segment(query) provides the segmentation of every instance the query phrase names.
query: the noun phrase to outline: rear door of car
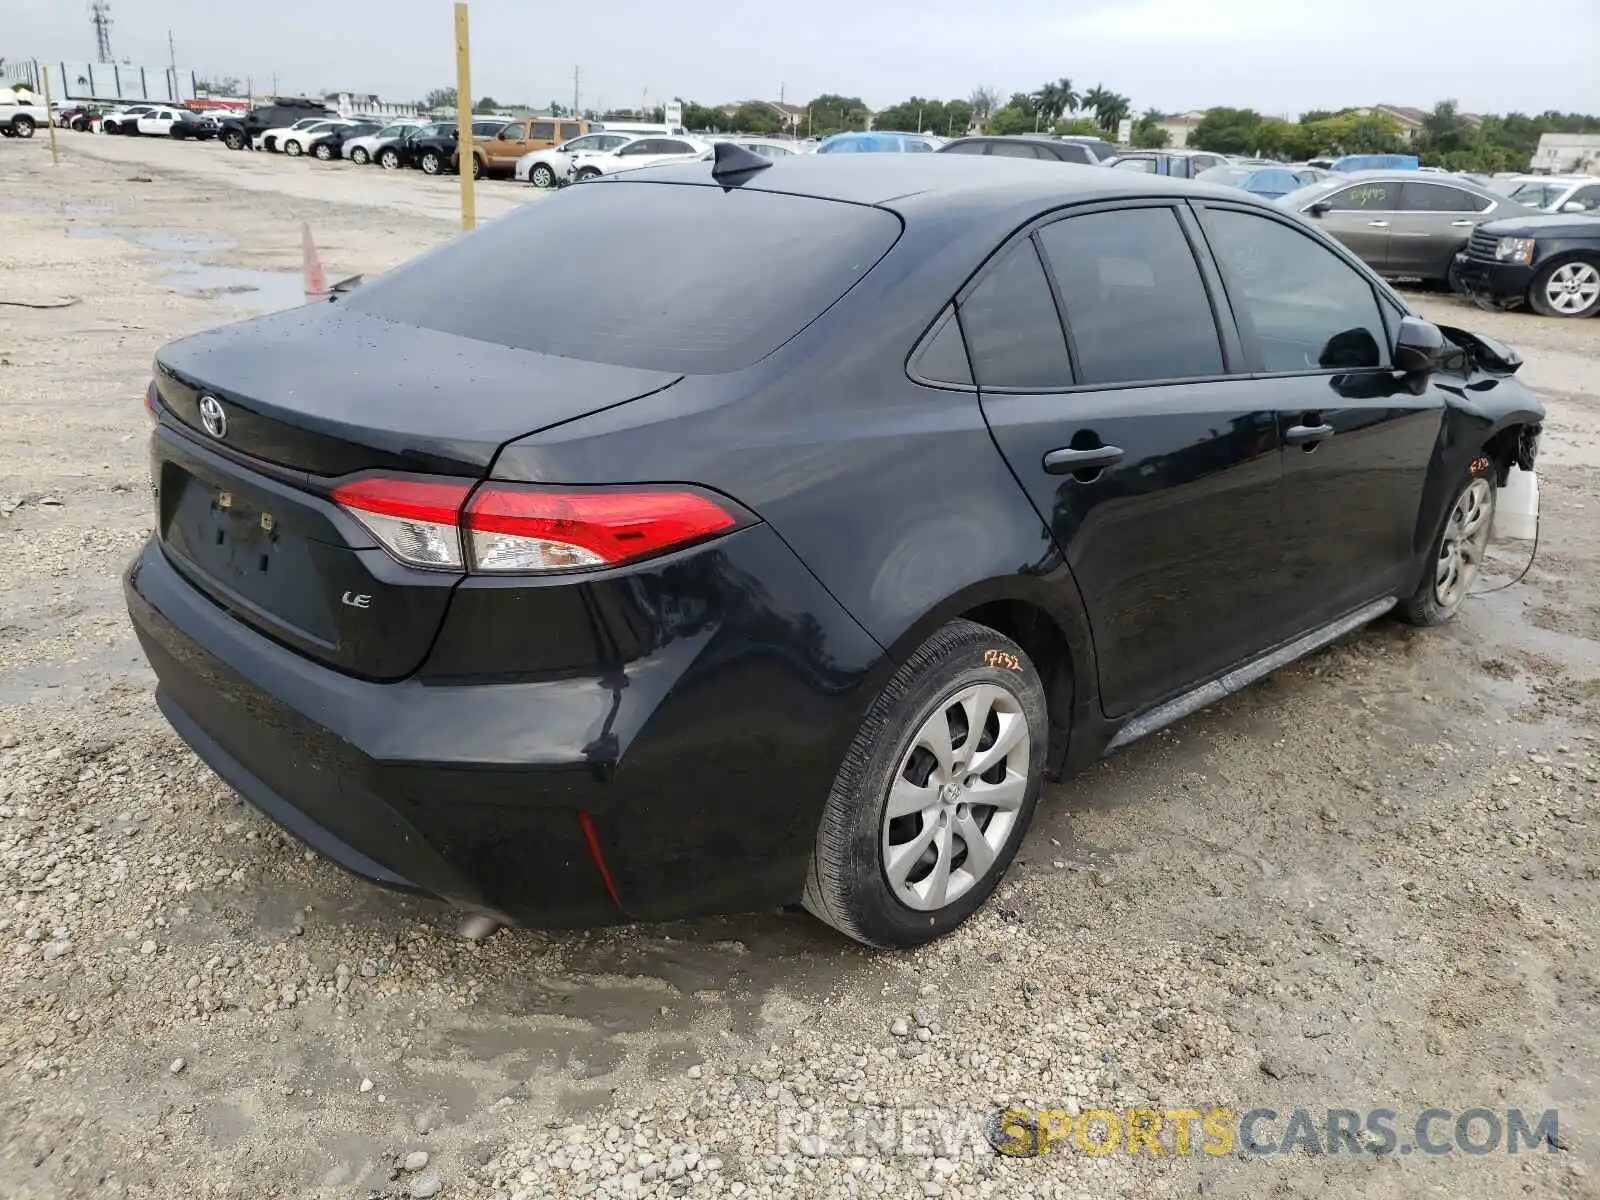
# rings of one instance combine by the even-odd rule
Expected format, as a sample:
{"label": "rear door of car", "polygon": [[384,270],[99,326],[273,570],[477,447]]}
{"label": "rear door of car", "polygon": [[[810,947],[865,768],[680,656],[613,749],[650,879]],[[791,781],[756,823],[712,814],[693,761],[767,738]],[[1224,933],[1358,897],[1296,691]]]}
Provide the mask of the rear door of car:
{"label": "rear door of car", "polygon": [[579,121],[561,121],[555,136],[559,143],[565,143],[581,136],[586,132],[586,123]]}
{"label": "rear door of car", "polygon": [[1014,238],[959,298],[958,311],[986,418],[998,445],[1068,564],[1093,630],[1103,706],[1112,717],[1141,710],[1269,646],[1285,624],[1279,601],[1282,513],[1276,412],[1242,368],[1239,345],[1214,270],[1199,249],[1199,227],[1191,210],[1175,200],[1091,206]]}
{"label": "rear door of car", "polygon": [[1493,202],[1464,189],[1441,182],[1418,180],[1400,184],[1397,210],[1390,218],[1389,242],[1386,273],[1435,280],[1446,279],[1455,254],[1465,248],[1476,225],[1489,218]]}
{"label": "rear door of car", "polygon": [[1317,203],[1329,205],[1328,211],[1317,215],[1306,212],[1325,232],[1339,240],[1371,267],[1381,273],[1388,273],[1390,231],[1399,201],[1399,183],[1379,181],[1364,181],[1349,185],[1321,198]]}
{"label": "rear door of car", "polygon": [[1287,599],[1305,629],[1331,621],[1365,601],[1398,593],[1415,553],[1414,538],[1428,470],[1440,434],[1444,408],[1440,392],[1429,386],[1419,394],[1391,368],[1392,331],[1399,314],[1385,294],[1343,257],[1284,217],[1257,209],[1208,200],[1196,207],[1225,286],[1248,365],[1276,408],[1282,444]]}

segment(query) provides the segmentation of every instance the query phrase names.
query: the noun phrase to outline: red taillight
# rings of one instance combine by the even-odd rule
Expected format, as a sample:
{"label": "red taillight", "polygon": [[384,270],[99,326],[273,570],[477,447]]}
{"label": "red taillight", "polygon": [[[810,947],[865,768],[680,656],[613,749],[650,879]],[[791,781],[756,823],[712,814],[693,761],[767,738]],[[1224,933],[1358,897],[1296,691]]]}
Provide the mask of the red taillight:
{"label": "red taillight", "polygon": [[660,553],[734,528],[738,522],[734,514],[698,492],[666,488],[622,491],[556,490],[545,487],[488,483],[474,491],[471,482],[370,477],[337,486],[332,497],[399,559],[413,566],[491,573],[544,573],[605,567]]}
{"label": "red taillight", "polygon": [[731,529],[737,522],[731,514],[701,494],[674,490],[570,492],[489,484],[474,495],[465,517],[474,569],[485,571],[548,571],[603,567],[651,555]]}
{"label": "red taillight", "polygon": [[368,477],[335,487],[332,498],[373,534],[395,557],[408,564],[433,569],[459,569],[464,565],[458,524],[461,508],[473,486],[470,481],[432,480]]}
{"label": "red taillight", "polygon": [[158,391],[153,379],[148,386],[144,398],[144,407],[148,418],[153,422],[158,421]]}

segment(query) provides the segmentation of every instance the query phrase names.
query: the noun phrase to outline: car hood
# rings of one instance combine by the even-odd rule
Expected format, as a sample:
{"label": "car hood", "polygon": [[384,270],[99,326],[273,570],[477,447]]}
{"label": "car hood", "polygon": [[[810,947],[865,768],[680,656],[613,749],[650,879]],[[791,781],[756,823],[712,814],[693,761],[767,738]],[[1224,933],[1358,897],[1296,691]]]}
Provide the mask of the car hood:
{"label": "car hood", "polygon": [[1478,227],[1480,231],[1498,236],[1548,237],[1558,235],[1580,238],[1600,243],[1600,216],[1568,214],[1512,216],[1484,223]]}

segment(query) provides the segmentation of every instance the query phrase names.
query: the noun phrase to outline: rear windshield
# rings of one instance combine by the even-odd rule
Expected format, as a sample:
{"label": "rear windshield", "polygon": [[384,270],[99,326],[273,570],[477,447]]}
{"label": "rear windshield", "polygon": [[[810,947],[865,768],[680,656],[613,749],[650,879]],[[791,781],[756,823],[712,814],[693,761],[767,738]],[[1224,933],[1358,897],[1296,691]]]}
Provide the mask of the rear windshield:
{"label": "rear windshield", "polygon": [[533,203],[372,281],[346,298],[349,307],[381,318],[512,347],[614,365],[700,374],[735,371],[765,356],[823,312],[869,271],[900,235],[899,218],[881,209],[820,199],[738,189],[633,182],[587,182]]}

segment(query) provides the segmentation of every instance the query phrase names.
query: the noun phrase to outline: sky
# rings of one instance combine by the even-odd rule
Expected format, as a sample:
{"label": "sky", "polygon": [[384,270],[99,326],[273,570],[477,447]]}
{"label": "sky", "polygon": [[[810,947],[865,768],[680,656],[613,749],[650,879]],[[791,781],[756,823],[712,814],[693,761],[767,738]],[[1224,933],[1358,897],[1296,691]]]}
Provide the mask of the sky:
{"label": "sky", "polygon": [[[1004,97],[1065,76],[1081,91],[1100,84],[1130,97],[1136,113],[1152,107],[1169,112],[1229,104],[1290,117],[1304,110],[1384,103],[1425,107],[1451,97],[1467,112],[1600,111],[1600,0],[1135,0],[879,0],[867,6],[840,0],[757,6],[690,0],[531,5],[510,0],[472,0],[472,92],[506,103],[571,103],[577,67],[583,107],[635,107],[675,96],[711,105],[759,97],[801,103],[821,93],[855,94],[877,109],[916,95],[947,100],[990,85]],[[206,75],[250,77],[255,90],[298,94],[348,90],[405,102],[454,83],[453,5],[446,0],[270,0],[266,4],[199,3],[195,0],[111,0],[113,55],[139,65],[166,66],[170,27],[179,66]],[[95,54],[87,0],[7,0],[4,54],[86,62]]]}

